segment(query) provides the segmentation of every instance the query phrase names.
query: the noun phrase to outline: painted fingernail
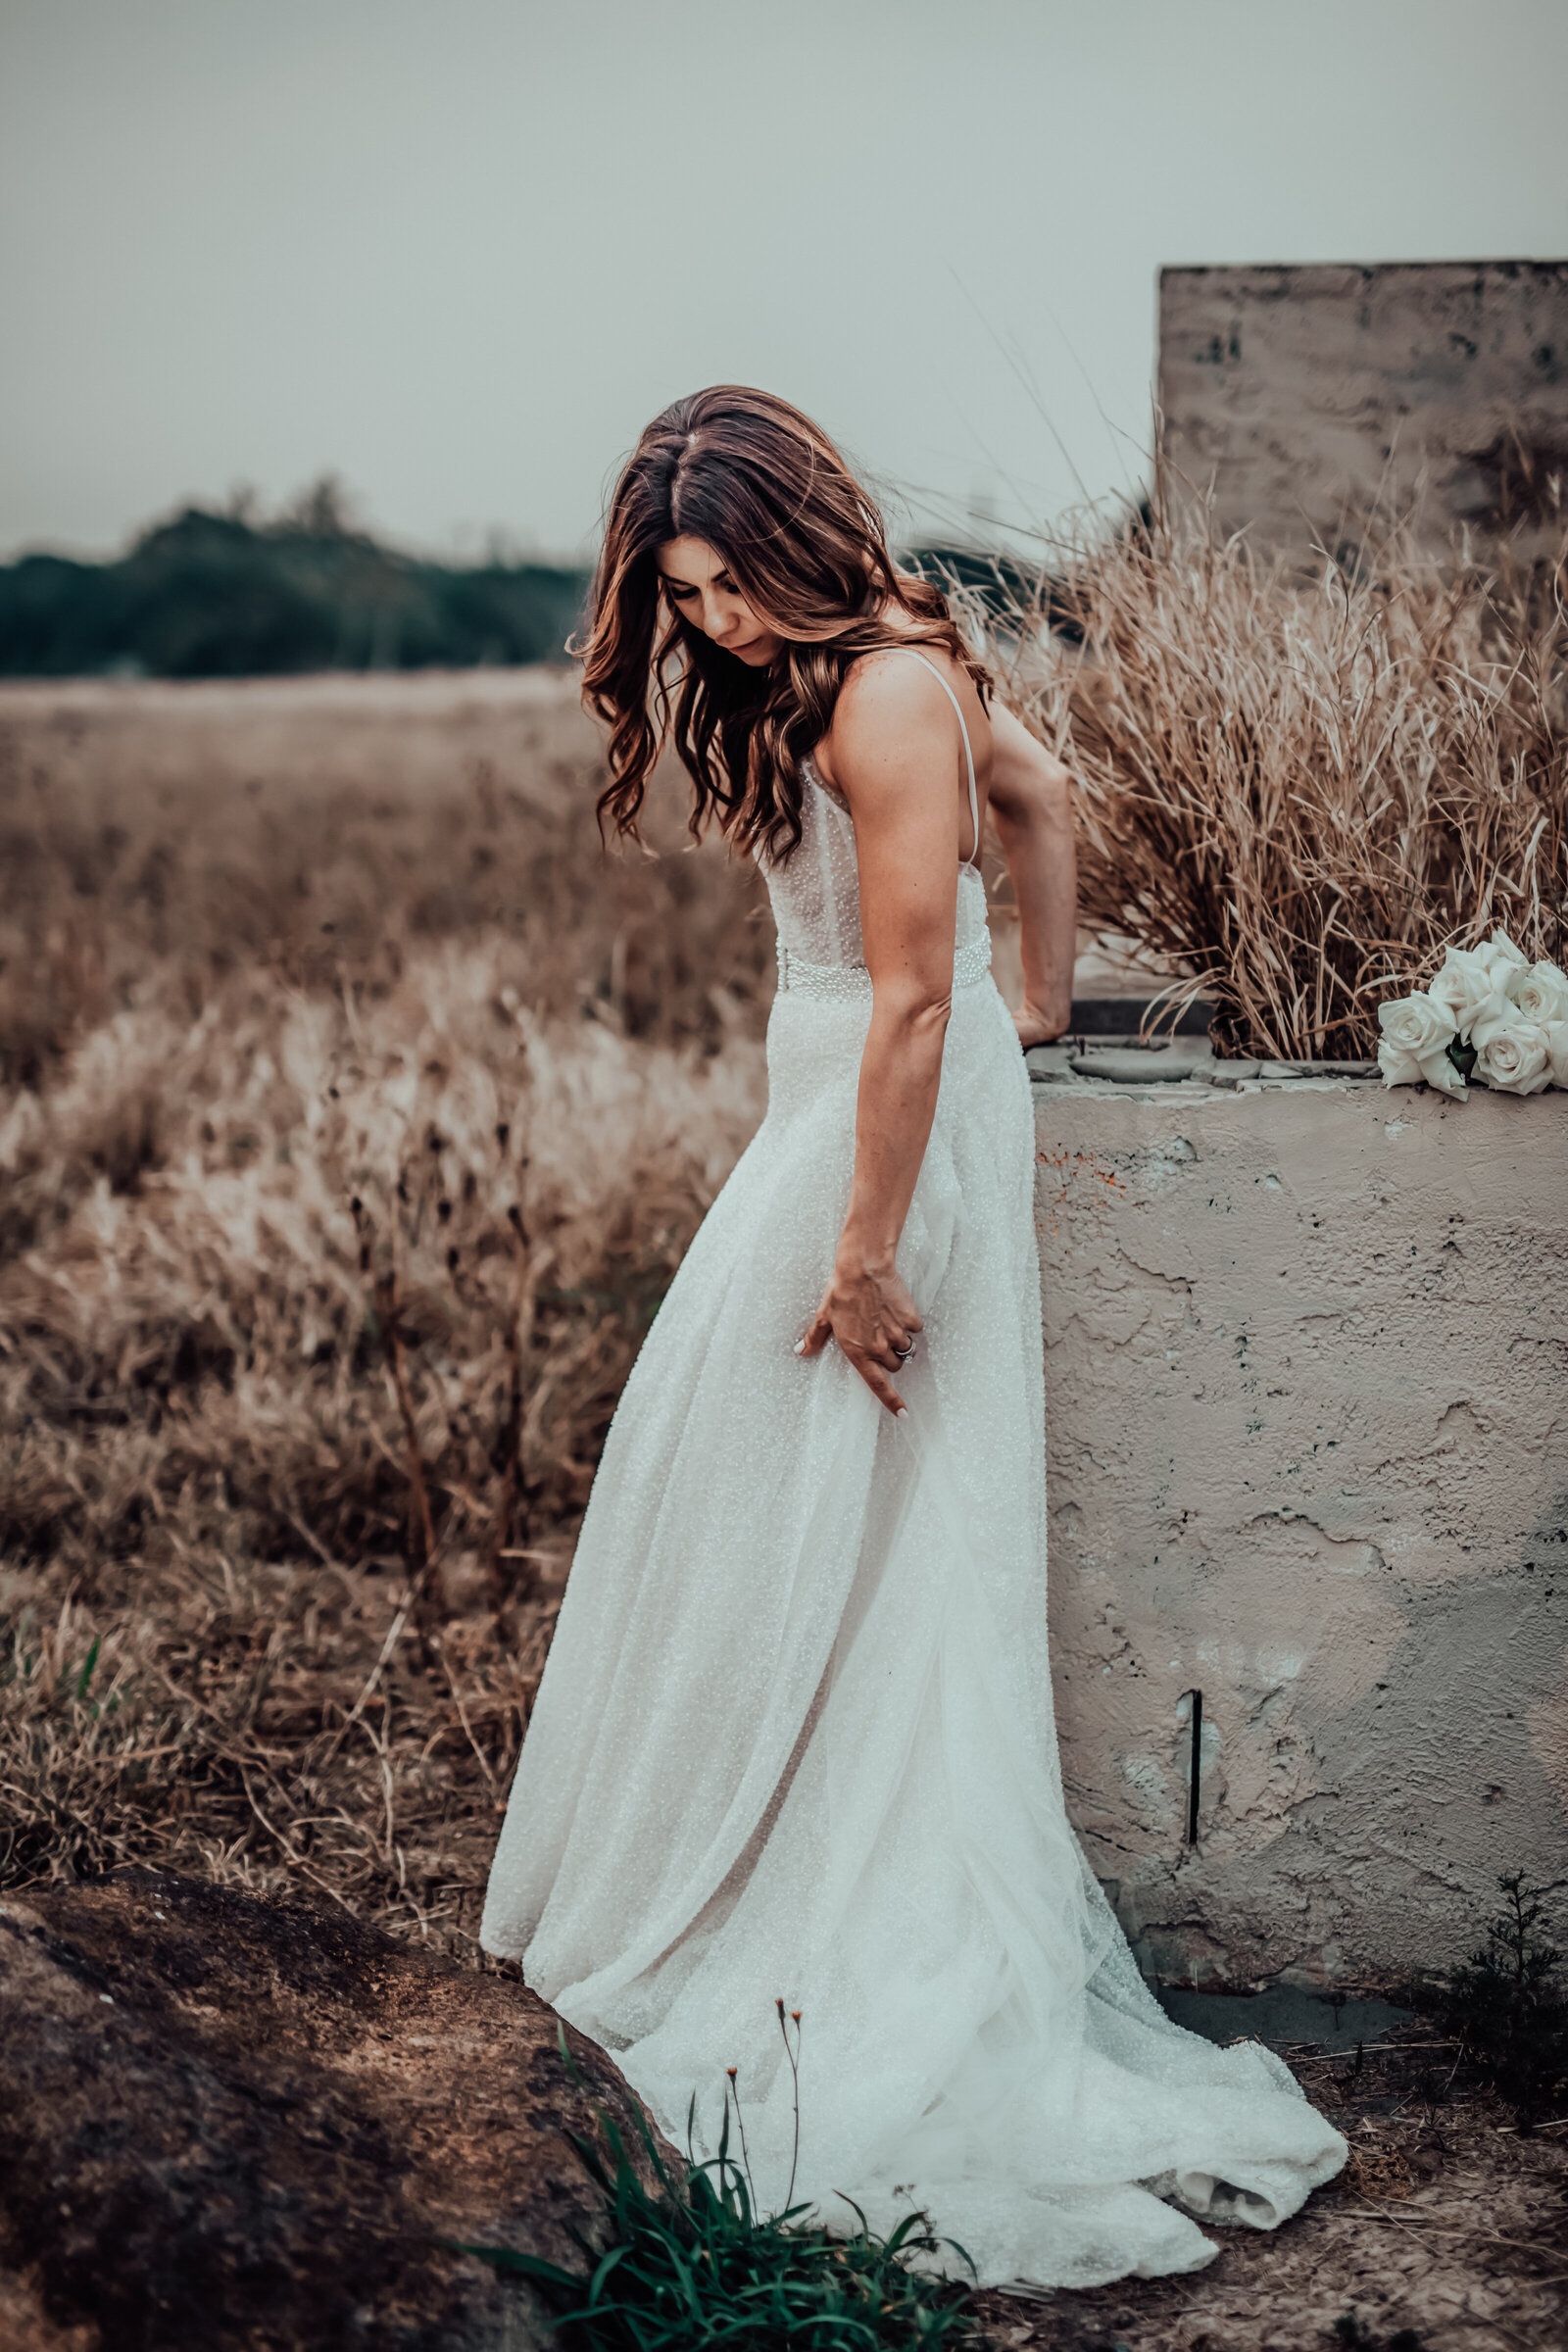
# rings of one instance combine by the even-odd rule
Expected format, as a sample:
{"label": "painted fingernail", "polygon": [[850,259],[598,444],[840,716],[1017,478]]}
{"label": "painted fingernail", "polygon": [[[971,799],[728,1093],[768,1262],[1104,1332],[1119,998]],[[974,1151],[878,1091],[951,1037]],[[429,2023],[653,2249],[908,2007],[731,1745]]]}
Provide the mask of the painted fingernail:
{"label": "painted fingernail", "polygon": [[806,1342],[804,1338],[795,1343],[794,1352],[798,1355],[805,1353]]}
{"label": "painted fingernail", "polygon": [[907,1417],[907,1407],[900,1404],[895,1413],[895,1418],[901,1420]]}

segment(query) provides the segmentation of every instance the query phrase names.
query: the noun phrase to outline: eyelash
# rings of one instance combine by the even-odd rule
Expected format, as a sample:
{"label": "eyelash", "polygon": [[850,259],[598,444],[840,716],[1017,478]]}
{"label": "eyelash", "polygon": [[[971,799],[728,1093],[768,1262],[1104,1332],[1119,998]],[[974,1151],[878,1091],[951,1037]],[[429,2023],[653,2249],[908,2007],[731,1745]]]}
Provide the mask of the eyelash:
{"label": "eyelash", "polygon": [[[679,602],[692,596],[697,592],[688,584],[678,584],[666,581],[665,588],[672,601]],[[726,577],[721,577],[714,583],[723,593],[736,593],[733,583]]]}

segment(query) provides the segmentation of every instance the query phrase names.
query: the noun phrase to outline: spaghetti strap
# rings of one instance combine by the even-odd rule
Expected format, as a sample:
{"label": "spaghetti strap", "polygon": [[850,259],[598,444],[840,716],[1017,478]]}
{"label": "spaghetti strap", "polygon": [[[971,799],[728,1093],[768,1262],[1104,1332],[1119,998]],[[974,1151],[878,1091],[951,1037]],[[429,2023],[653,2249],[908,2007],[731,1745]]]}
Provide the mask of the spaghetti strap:
{"label": "spaghetti strap", "polygon": [[980,847],[980,825],[974,761],[968,733],[961,707],[950,684],[935,665],[912,646],[901,646],[889,649],[906,653],[921,662],[937,680],[952,703],[958,719],[966,760],[969,803],[973,837],[973,850],[970,858],[961,861],[965,865],[978,869]]}

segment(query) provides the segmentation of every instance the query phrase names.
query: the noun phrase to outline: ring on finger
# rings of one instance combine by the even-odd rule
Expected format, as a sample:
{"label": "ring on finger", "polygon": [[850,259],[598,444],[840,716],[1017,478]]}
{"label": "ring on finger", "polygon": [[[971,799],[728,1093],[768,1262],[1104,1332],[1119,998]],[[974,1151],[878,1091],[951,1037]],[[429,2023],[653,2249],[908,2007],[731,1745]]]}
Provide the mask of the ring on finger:
{"label": "ring on finger", "polygon": [[915,1350],[915,1340],[911,1337],[906,1347],[901,1348],[894,1345],[892,1352],[897,1356],[901,1363],[906,1361],[912,1356]]}

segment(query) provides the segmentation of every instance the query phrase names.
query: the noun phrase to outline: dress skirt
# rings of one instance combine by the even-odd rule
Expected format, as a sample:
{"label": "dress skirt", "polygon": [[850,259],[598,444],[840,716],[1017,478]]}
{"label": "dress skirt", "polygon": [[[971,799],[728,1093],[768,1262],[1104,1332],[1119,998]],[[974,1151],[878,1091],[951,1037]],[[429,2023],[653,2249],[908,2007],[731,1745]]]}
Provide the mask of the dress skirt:
{"label": "dress skirt", "polygon": [[900,1384],[908,1413],[895,1421],[832,1346],[812,1360],[793,1352],[828,1280],[850,1192],[859,1065],[871,1004],[864,973],[806,969],[776,996],[768,1032],[769,1109],[680,1265],[627,1383],[604,1451],[495,1860],[480,1936],[489,1950],[520,1959],[527,1983],[608,2050],[678,2146],[695,2093],[698,2156],[713,2153],[733,2065],[760,2204],[781,2205],[792,2160],[793,2089],[774,2004],[802,2012],[798,2197],[849,2222],[849,2197],[885,2229],[915,2205],[969,2254],[982,2282],[1076,2286],[1201,2267],[1217,2250],[1201,2222],[1274,2227],[1344,2164],[1347,2144],[1259,2042],[1220,2049],[1169,2023],[1147,1987],[1063,1810],[1048,1649],[1043,1360],[1029,1083],[1011,1021],[986,969],[958,971],[934,1125],[898,1258],[926,1325]]}

